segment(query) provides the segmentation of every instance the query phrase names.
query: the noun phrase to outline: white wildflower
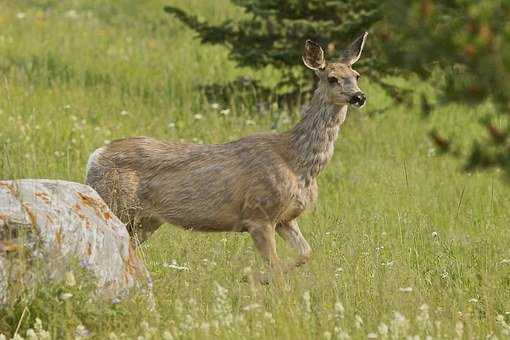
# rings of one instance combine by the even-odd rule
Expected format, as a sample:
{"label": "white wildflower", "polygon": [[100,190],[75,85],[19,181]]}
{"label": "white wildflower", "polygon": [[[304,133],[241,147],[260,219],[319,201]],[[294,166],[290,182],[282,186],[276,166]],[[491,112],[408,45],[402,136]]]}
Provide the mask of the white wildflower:
{"label": "white wildflower", "polygon": [[403,287],[398,289],[400,290],[398,291],[408,293],[413,291],[413,288],[411,287]]}
{"label": "white wildflower", "polygon": [[338,327],[338,326],[334,328],[335,334],[336,334],[338,339],[343,340],[351,339],[348,333],[340,327]]}
{"label": "white wildflower", "polygon": [[75,19],[78,18],[78,13],[74,10],[71,10],[67,11],[64,15],[64,17],[71,19]]}
{"label": "white wildflower", "polygon": [[388,335],[389,331],[389,327],[384,323],[380,323],[378,327],[378,333],[384,338]]}
{"label": "white wildflower", "polygon": [[167,127],[170,128],[175,128],[176,126],[177,125],[173,122],[169,122],[171,123],[168,123]]}
{"label": "white wildflower", "polygon": [[163,263],[163,267],[164,267],[177,270],[180,271],[190,271],[190,269],[188,266],[184,265],[178,265],[176,260],[174,258],[171,262]]}
{"label": "white wildflower", "polygon": [[323,334],[323,335],[326,340],[330,340],[332,336],[330,332],[329,331],[325,331]]}
{"label": "white wildflower", "polygon": [[67,300],[73,297],[73,294],[66,292],[64,292],[60,294],[59,297],[62,300]]}
{"label": "white wildflower", "polygon": [[166,340],[174,340],[174,338],[170,332],[169,331],[165,331],[162,336],[163,339]]}
{"label": "white wildflower", "polygon": [[255,121],[249,119],[245,121],[246,125],[255,125]]}
{"label": "white wildflower", "polygon": [[224,109],[220,111],[221,114],[226,116],[227,115],[231,114],[230,113],[230,109]]}
{"label": "white wildflower", "polygon": [[120,113],[121,116],[126,116],[130,114],[127,110],[122,110]]}
{"label": "white wildflower", "polygon": [[118,339],[117,335],[113,332],[110,332],[108,336],[108,339],[111,340],[118,340]]}
{"label": "white wildflower", "polygon": [[420,330],[425,331],[429,330],[432,328],[432,324],[430,319],[429,310],[429,306],[426,304],[422,304],[419,309],[419,313],[416,318],[417,323]]}
{"label": "white wildflower", "polygon": [[344,317],[345,310],[343,305],[338,301],[337,301],[334,306],[335,317],[338,319],[343,319]]}
{"label": "white wildflower", "polygon": [[477,303],[478,301],[478,299],[474,298],[472,298],[468,300],[468,302],[473,303]]}
{"label": "white wildflower", "polygon": [[363,320],[360,315],[355,315],[355,326],[357,329],[361,329],[363,325]]}
{"label": "white wildflower", "polygon": [[243,308],[244,311],[249,311],[261,308],[262,307],[261,305],[257,303],[252,303],[254,304],[250,304],[244,307]]}
{"label": "white wildflower", "polygon": [[457,321],[455,326],[455,330],[456,338],[458,339],[462,339],[463,337],[464,330],[464,326],[462,322],[461,321]]}
{"label": "white wildflower", "polygon": [[76,285],[76,280],[73,271],[69,271],[65,273],[65,280],[64,280],[66,285],[70,287],[72,287]]}
{"label": "white wildflower", "polygon": [[203,115],[201,114],[195,114],[194,117],[195,120],[199,120],[203,119]]}
{"label": "white wildflower", "polygon": [[303,293],[303,307],[305,314],[305,316],[308,318],[310,316],[311,310],[311,300],[310,293],[308,290]]}
{"label": "white wildflower", "polygon": [[432,232],[432,237],[434,238],[438,237],[438,233],[435,231]]}
{"label": "white wildflower", "polygon": [[379,336],[375,333],[371,332],[367,334],[367,339],[377,339],[378,337]]}
{"label": "white wildflower", "polygon": [[219,109],[220,105],[217,103],[213,103],[212,102],[211,107],[216,110]]}
{"label": "white wildflower", "polygon": [[394,318],[391,322],[391,324],[390,328],[394,337],[398,339],[399,338],[403,337],[408,333],[409,327],[409,322],[404,315],[397,311],[395,311],[394,314]]}
{"label": "white wildflower", "polygon": [[26,339],[29,340],[38,340],[38,337],[34,330],[31,328],[29,328],[26,332]]}
{"label": "white wildflower", "polygon": [[91,335],[90,332],[83,324],[80,324],[76,327],[75,332],[75,340],[83,339],[87,338]]}
{"label": "white wildflower", "polygon": [[203,332],[205,333],[209,333],[210,328],[210,324],[207,322],[203,322],[200,327]]}
{"label": "white wildflower", "polygon": [[275,321],[272,314],[269,312],[265,312],[264,314],[264,318],[268,320],[272,325],[273,323],[274,325]]}
{"label": "white wildflower", "polygon": [[18,12],[16,15],[16,16],[18,19],[22,19],[26,18],[27,14],[26,16],[26,13],[22,12]]}

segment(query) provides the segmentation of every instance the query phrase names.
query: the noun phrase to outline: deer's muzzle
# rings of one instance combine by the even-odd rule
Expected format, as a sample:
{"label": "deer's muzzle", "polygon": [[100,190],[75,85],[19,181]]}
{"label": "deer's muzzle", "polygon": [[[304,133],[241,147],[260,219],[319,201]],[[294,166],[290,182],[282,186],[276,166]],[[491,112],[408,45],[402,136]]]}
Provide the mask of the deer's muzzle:
{"label": "deer's muzzle", "polygon": [[357,92],[353,94],[349,101],[349,103],[358,107],[360,107],[364,105],[366,101],[366,98],[363,92]]}

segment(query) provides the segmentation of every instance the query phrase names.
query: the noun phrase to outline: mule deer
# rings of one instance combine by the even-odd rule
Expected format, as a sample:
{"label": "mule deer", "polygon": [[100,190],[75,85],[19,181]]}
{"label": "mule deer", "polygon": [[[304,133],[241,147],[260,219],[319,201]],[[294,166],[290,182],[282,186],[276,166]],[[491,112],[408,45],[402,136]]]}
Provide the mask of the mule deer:
{"label": "mule deer", "polygon": [[[301,121],[289,131],[282,133],[252,135],[226,144],[201,145],[169,143],[144,137],[122,139],[98,149],[91,155],[87,166],[86,183],[93,187],[111,208],[128,226],[130,234],[144,240],[162,224],[166,222],[199,231],[233,231],[250,233],[256,247],[271,268],[286,270],[309,261],[311,248],[299,229],[297,217],[316,200],[318,194],[316,178],[332,156],[339,129],[346,118],[348,103],[359,107],[365,103],[365,96],[357,85],[359,74],[350,67],[360,58],[367,33],[365,32],[343,51],[339,60],[331,63],[326,62],[323,49],[316,43],[307,39],[302,59],[305,65],[314,71],[319,80],[310,104],[303,108]],[[292,267],[285,269],[280,266],[276,250],[275,233],[277,233],[299,253]]]}

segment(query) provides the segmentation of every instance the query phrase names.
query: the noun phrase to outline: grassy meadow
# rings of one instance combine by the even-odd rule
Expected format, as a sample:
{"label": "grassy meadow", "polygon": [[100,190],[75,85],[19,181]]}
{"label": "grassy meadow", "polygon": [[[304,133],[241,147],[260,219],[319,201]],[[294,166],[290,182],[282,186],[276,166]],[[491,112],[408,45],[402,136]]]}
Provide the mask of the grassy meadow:
{"label": "grassy meadow", "polygon": [[[419,106],[397,106],[376,86],[363,77],[360,84],[369,101],[361,111],[351,108],[338,140],[333,159],[319,178],[319,199],[315,207],[300,219],[300,227],[314,250],[311,263],[266,286],[243,281],[246,273],[265,269],[247,234],[195,233],[165,225],[139,250],[153,276],[157,313],[147,310],[143,296],[134,295],[114,305],[87,298],[86,288],[57,285],[42,288],[35,300],[24,299],[0,311],[0,332],[11,338],[17,330],[24,337],[39,317],[43,328],[55,339],[205,339],[298,339],[435,338],[502,338],[510,336],[510,186],[497,171],[465,173],[458,159],[440,155],[426,136],[431,127],[438,127],[465,151],[469,138],[482,133],[478,118],[493,109],[488,103],[478,107],[451,105],[437,110],[426,120],[420,116]],[[121,137],[143,135],[169,140],[202,143],[222,143],[256,132],[289,129],[299,118],[299,107],[287,109],[271,105],[263,112],[250,102],[234,96],[230,103],[216,103],[207,99],[199,86],[232,80],[245,75],[270,81],[277,73],[273,70],[250,71],[229,63],[227,49],[201,45],[184,26],[161,10],[166,1],[90,0],[2,0],[0,6],[0,178],[51,178],[82,182],[87,156],[97,147]],[[210,21],[243,14],[226,0],[171,0]],[[408,88],[433,91],[433,86],[412,80],[393,79]],[[278,239],[279,254],[289,262],[294,253]],[[62,302],[57,295],[64,289],[72,290],[73,297]],[[40,324],[37,337],[44,338]],[[365,47],[370,49],[370,36]]]}

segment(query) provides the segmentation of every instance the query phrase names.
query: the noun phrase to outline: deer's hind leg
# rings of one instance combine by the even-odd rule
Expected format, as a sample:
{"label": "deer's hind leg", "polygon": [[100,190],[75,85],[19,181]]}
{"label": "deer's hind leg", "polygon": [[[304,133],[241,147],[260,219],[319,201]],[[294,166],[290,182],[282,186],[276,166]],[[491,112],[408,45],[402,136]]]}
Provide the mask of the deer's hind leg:
{"label": "deer's hind leg", "polygon": [[279,223],[276,228],[276,230],[281,237],[288,243],[289,243],[291,247],[297,251],[298,257],[292,267],[287,270],[290,270],[295,267],[298,267],[308,262],[311,256],[311,248],[301,232],[298,224],[296,220],[292,220],[284,223]]}
{"label": "deer's hind leg", "polygon": [[245,220],[243,222],[243,226],[250,234],[252,238],[256,248],[271,269],[279,269],[280,263],[277,253],[276,249],[275,230],[275,225],[271,223],[259,221]]}

